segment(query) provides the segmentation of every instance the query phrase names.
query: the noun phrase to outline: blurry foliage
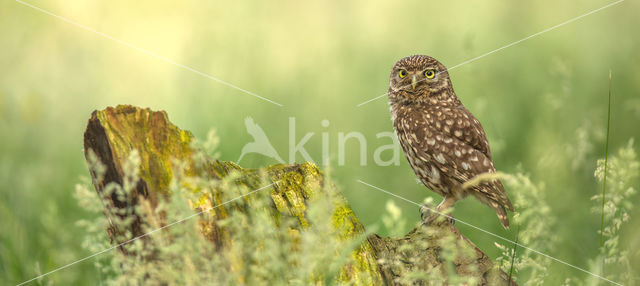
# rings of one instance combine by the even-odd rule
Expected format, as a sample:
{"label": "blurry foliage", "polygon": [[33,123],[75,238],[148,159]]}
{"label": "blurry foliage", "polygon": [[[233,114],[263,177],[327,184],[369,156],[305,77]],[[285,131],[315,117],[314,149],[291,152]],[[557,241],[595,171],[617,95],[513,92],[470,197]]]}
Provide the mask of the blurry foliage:
{"label": "blurry foliage", "polygon": [[[513,216],[512,228],[518,230],[517,242],[527,247],[552,256],[556,253],[555,246],[559,238],[555,233],[557,226],[556,219],[552,214],[544,192],[544,185],[533,183],[527,175],[520,173],[513,175],[504,175],[503,180],[505,185],[510,191],[510,196],[516,210]],[[515,245],[496,242],[496,246],[503,252],[497,260],[502,269],[508,272],[513,268],[512,277],[514,281],[528,285],[545,285],[545,280],[548,275],[548,270],[556,265],[550,265],[551,259],[527,249]]]}
{"label": "blurry foliage", "polygon": [[[630,220],[629,212],[634,206],[634,196],[637,192],[638,177],[640,173],[640,162],[633,147],[633,138],[626,146],[619,149],[617,154],[609,158],[605,207],[601,209],[602,194],[591,196],[594,203],[591,211],[598,214],[604,211],[605,226],[603,232],[605,240],[599,254],[592,257],[582,257],[589,260],[589,271],[623,285],[635,285],[640,279],[632,263],[632,258],[640,255],[640,251],[620,248],[620,233],[623,225]],[[522,174],[504,176],[504,181],[510,190],[516,211],[513,217],[513,225],[519,228],[518,243],[527,247],[552,256],[556,253],[555,246],[560,238],[554,233],[558,226],[556,218],[552,214],[543,192],[545,186],[533,184],[528,177]],[[515,272],[514,279],[521,283],[526,281],[526,285],[545,285],[549,270],[556,267],[551,259],[519,246],[496,243],[502,254],[497,260],[505,271],[513,266]],[[562,285],[601,285],[605,282],[599,278],[584,274],[583,278],[567,277]],[[604,176],[604,159],[600,159],[594,176],[602,183]]]}
{"label": "blurry foliage", "polygon": [[[590,261],[591,270],[607,278],[626,285],[634,285],[640,281],[640,274],[632,261],[632,257],[638,257],[640,253],[637,249],[621,247],[621,234],[623,225],[627,225],[630,220],[630,212],[637,201],[638,183],[638,178],[640,174],[640,162],[634,149],[634,141],[632,138],[625,147],[619,149],[617,154],[608,159],[607,180],[604,209],[602,206],[602,194],[595,195],[591,198],[597,206],[592,207],[592,212],[599,214],[604,213],[604,229],[602,233],[604,240],[604,245],[600,249],[600,254]],[[605,173],[605,159],[600,159],[595,172],[596,178],[602,183]],[[592,279],[588,281],[590,285],[599,285],[598,281]]]}
{"label": "blurry foliage", "polygon": [[[250,116],[263,128],[280,155],[288,154],[288,117],[297,117],[297,141],[307,132],[316,132],[306,147],[313,158],[321,158],[321,132],[329,132],[329,141],[336,145],[338,132],[360,131],[368,138],[370,159],[376,146],[389,143],[376,141],[375,133],[392,130],[385,98],[358,108],[354,105],[387,92],[389,69],[397,59],[415,53],[430,54],[449,67],[604,5],[603,1],[561,2],[548,0],[504,5],[496,1],[436,2],[414,1],[399,2],[343,1],[316,2],[280,1],[276,3],[183,1],[180,5],[165,1],[147,2],[113,1],[109,2],[44,0],[29,2],[72,20],[284,104],[280,108],[87,31],[13,1],[0,2],[0,28],[2,51],[0,62],[0,284],[16,284],[92,253],[80,247],[87,231],[75,221],[98,219],[103,215],[78,208],[72,192],[79,177],[88,175],[82,150],[82,134],[91,111],[125,103],[166,110],[174,123],[204,139],[211,127],[216,127],[220,136],[219,151],[221,160],[236,160],[244,144],[251,140],[244,127],[244,118]],[[640,77],[637,29],[640,1],[627,1],[451,71],[454,87],[461,100],[481,121],[488,135],[497,169],[512,174],[525,170],[532,182],[537,182],[549,209],[548,217],[556,219],[554,256],[586,268],[586,257],[599,256],[599,214],[588,212],[595,203],[589,200],[598,188],[592,172],[594,163],[602,154],[608,69],[614,72],[610,150],[626,145],[628,138],[638,137]],[[388,199],[384,194],[369,195],[355,179],[361,179],[418,202],[433,194],[415,183],[415,177],[404,159],[401,166],[359,166],[359,151],[347,148],[346,166],[333,166],[333,176],[361,221],[368,226],[379,221]],[[476,202],[460,202],[454,216],[511,238],[515,233],[502,231],[491,210]],[[80,263],[48,277],[58,284],[92,284],[103,275],[89,263]],[[629,218],[616,233],[619,252],[638,248],[640,208],[625,209]],[[484,233],[463,229],[465,235],[493,258],[502,253]],[[582,273],[559,266],[547,268],[546,284],[559,284]],[[243,167],[262,167],[276,162],[252,153],[242,160]],[[402,219],[415,223],[419,218],[415,205],[398,204]],[[640,265],[640,255],[629,251],[630,265]],[[327,129],[320,126],[323,119],[331,121]]]}
{"label": "blurry foliage", "polygon": [[[170,186],[170,199],[160,201],[155,210],[147,200],[141,200],[137,205],[125,208],[115,208],[106,203],[106,217],[101,216],[94,220],[82,220],[77,223],[88,231],[82,246],[94,254],[111,247],[111,242],[104,236],[106,225],[113,224],[126,231],[113,241],[130,241],[94,259],[94,265],[102,275],[100,281],[107,285],[200,285],[213,283],[221,285],[300,285],[319,284],[324,285],[336,283],[345,263],[357,263],[351,255],[353,249],[361,243],[365,236],[355,240],[339,238],[332,221],[333,205],[327,190],[318,192],[317,196],[309,202],[306,214],[312,226],[299,231],[300,223],[295,216],[274,215],[269,189],[235,200],[251,192],[235,182],[240,174],[231,174],[220,180],[185,176],[180,164],[176,162],[176,175]],[[124,165],[125,179],[122,187],[111,182],[100,196],[85,183],[77,185],[75,196],[81,206],[89,212],[103,212],[101,201],[105,201],[114,193],[119,196],[121,201],[127,201],[138,180],[139,155],[133,151]],[[228,217],[217,221],[217,225],[231,235],[231,240],[219,248],[202,234],[200,220],[218,219],[209,210],[215,206],[200,206],[198,215],[193,217],[194,208],[202,202],[202,193],[214,190],[222,196],[220,201],[229,203],[224,207],[229,210]],[[128,230],[134,214],[144,218],[143,233],[150,233],[138,239]],[[198,144],[203,146],[215,146],[218,138],[211,132],[207,141]],[[103,167],[90,155],[89,165],[100,171]],[[247,209],[244,200],[252,201],[252,207]],[[123,218],[108,214],[119,213],[127,216]],[[193,192],[194,186],[198,186],[199,192]],[[328,180],[325,188],[332,188]],[[162,219],[158,219],[159,212],[163,214]],[[355,275],[364,279],[367,275]],[[205,152],[216,151],[213,147]],[[203,156],[197,152],[193,156]],[[266,180],[262,185],[269,185]]]}

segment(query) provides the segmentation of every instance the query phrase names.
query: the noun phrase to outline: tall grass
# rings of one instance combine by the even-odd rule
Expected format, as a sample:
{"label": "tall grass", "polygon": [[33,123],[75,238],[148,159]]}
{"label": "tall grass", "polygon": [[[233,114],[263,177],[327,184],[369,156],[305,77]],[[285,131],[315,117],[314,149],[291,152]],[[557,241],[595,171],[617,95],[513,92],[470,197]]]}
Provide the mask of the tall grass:
{"label": "tall grass", "polygon": [[[632,257],[640,254],[632,249],[620,249],[620,232],[625,224],[630,218],[629,211],[633,208],[640,169],[640,165],[634,147],[634,140],[630,139],[624,147],[620,148],[615,156],[598,160],[594,176],[601,182],[606,189],[601,193],[590,198],[594,201],[604,201],[604,207],[594,206],[591,211],[602,215],[602,229],[599,233],[604,239],[599,253],[596,257],[588,258],[590,271],[611,280],[624,285],[634,285],[640,278],[632,264]],[[559,238],[553,234],[556,223],[556,219],[552,216],[548,205],[545,201],[541,185],[535,185],[525,175],[518,174],[513,176],[507,175],[505,181],[514,199],[514,204],[517,211],[514,216],[514,223],[523,227],[516,236],[520,243],[534,249],[553,255],[555,245]],[[497,258],[503,269],[513,268],[517,281],[524,282],[528,285],[545,285],[545,278],[552,262],[551,260],[525,249],[517,256],[515,247],[509,247],[495,243],[503,251],[502,256]],[[571,276],[566,279],[565,285],[601,285],[605,282],[596,277],[586,274],[580,278]],[[608,266],[606,273],[600,271]],[[604,186],[605,178],[610,182]]]}
{"label": "tall grass", "polygon": [[[597,258],[590,260],[591,269],[595,272],[606,269],[602,275],[612,280],[628,285],[634,285],[640,276],[631,264],[631,258],[640,254],[633,249],[620,249],[620,234],[623,227],[630,219],[629,211],[634,207],[636,198],[638,178],[640,171],[640,162],[634,149],[634,140],[630,139],[625,147],[620,148],[616,155],[607,160],[603,159],[599,160],[594,174],[597,179],[604,184],[605,176],[609,182],[606,186],[606,199],[604,193],[591,197],[595,201],[604,200],[604,207],[594,207],[591,212],[602,213],[604,226],[600,232],[604,240]],[[597,281],[589,280],[589,284],[596,285]]]}
{"label": "tall grass", "polygon": [[517,253],[517,249],[519,236],[520,226],[518,225],[517,227],[514,244],[513,245],[513,252],[511,256],[511,264],[509,268],[509,280],[513,280],[513,274],[515,258]]}
{"label": "tall grass", "polygon": [[[335,284],[339,280],[343,266],[347,263],[358,263],[351,255],[353,249],[361,243],[364,237],[359,240],[346,239],[339,236],[332,220],[333,202],[328,195],[333,185],[327,177],[326,190],[316,191],[318,195],[309,201],[306,216],[313,227],[302,227],[296,217],[276,213],[271,198],[270,190],[266,189],[225,205],[227,217],[221,220],[216,209],[131,242],[94,260],[94,264],[101,275],[96,283],[111,285],[204,285],[213,283],[217,285],[284,285]],[[95,219],[78,221],[89,232],[82,246],[94,253],[110,247],[110,242],[103,229],[113,223],[120,229],[127,229],[133,223],[132,216],[143,217],[147,224],[143,225],[143,233],[149,233],[167,224],[190,216],[195,212],[194,208],[208,209],[213,205],[202,205],[202,195],[221,196],[220,201],[228,201],[248,193],[247,188],[236,183],[241,174],[232,174],[221,179],[187,176],[178,161],[174,167],[174,178],[169,187],[170,199],[162,200],[155,209],[145,200],[125,209],[108,209],[103,213],[115,212],[126,216],[114,216],[109,219],[99,215]],[[122,186],[111,184],[104,196],[114,193],[126,200],[138,179],[139,156],[133,151],[125,165],[126,178]],[[96,214],[104,211],[101,199],[86,182],[77,185],[76,199],[83,208]],[[202,234],[205,226],[215,224],[222,230],[225,239],[214,243]],[[215,150],[216,136],[209,136],[209,140],[202,145]],[[132,233],[126,232],[114,241],[125,241],[134,238]],[[355,275],[365,283],[370,283],[367,275]],[[95,169],[101,170],[100,163],[89,162]],[[159,219],[158,213],[165,214]]]}
{"label": "tall grass", "polygon": [[[611,69],[609,72],[609,90],[608,95],[607,114],[606,137],[605,151],[604,166],[604,170],[602,188],[602,206],[601,217],[600,238],[600,247],[603,248],[603,240],[604,220],[605,196],[606,192],[607,174],[607,167],[609,147],[610,126],[611,114]],[[604,274],[604,268],[602,272]]]}
{"label": "tall grass", "polygon": [[[555,233],[557,225],[557,219],[552,213],[550,206],[546,198],[545,184],[532,182],[528,175],[521,173],[513,175],[504,175],[503,180],[515,207],[516,211],[513,216],[513,222],[517,227],[516,239],[518,243],[544,253],[554,253],[555,245],[559,239]],[[508,246],[496,242],[495,244],[503,253],[495,259],[502,269],[508,269],[513,280],[528,285],[545,285],[551,260],[528,249],[520,249],[519,254],[516,250],[518,245]]]}

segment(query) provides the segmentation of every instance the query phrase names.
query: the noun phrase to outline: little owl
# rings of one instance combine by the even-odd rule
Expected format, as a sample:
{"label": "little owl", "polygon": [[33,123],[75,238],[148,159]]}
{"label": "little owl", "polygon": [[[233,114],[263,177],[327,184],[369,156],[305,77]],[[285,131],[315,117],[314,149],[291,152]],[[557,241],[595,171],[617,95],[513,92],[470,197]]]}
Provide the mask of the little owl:
{"label": "little owl", "polygon": [[[503,227],[508,228],[509,224],[506,210],[513,211],[513,207],[501,182],[497,179],[463,188],[463,184],[478,175],[485,173],[495,173],[488,142],[481,124],[463,105],[454,92],[446,67],[435,59],[424,55],[414,55],[402,59],[395,63],[390,75],[389,98],[394,128],[406,157],[413,170],[422,183],[430,189],[444,198],[436,210],[441,213],[449,208],[457,201],[471,194],[483,203],[494,209]],[[424,219],[425,223],[431,222],[439,214],[435,213]]]}

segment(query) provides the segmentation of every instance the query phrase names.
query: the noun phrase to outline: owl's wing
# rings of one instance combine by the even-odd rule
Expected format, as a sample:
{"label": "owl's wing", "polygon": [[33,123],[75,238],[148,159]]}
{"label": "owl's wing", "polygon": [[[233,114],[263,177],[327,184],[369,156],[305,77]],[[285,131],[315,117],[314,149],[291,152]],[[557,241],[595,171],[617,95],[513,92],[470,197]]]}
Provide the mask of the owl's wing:
{"label": "owl's wing", "polygon": [[431,127],[447,136],[453,137],[469,145],[482,153],[491,160],[491,155],[488,142],[483,128],[478,120],[463,106],[460,105],[456,107],[446,108],[430,108],[426,109],[422,120],[426,120]]}
{"label": "owl's wing", "polygon": [[[441,174],[440,177],[445,184],[454,184],[449,187],[458,187],[478,175],[485,173],[495,173],[496,170],[490,157],[474,146],[450,134],[442,132],[432,125],[413,127],[409,136],[421,139],[415,141],[419,144],[418,157],[423,160],[427,160],[436,166]],[[469,192],[474,195],[484,203],[494,207],[496,202],[510,210],[513,210],[513,206],[507,196],[503,184],[498,180],[485,182],[470,188]]]}

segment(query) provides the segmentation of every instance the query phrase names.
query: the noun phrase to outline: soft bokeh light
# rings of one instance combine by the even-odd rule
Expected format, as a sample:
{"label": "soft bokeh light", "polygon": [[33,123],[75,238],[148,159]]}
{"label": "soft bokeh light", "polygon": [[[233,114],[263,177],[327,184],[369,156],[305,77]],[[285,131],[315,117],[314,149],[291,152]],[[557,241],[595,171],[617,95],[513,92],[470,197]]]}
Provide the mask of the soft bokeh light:
{"label": "soft bokeh light", "polygon": [[[38,266],[42,273],[90,254],[80,244],[84,230],[73,224],[87,215],[72,198],[75,183],[88,175],[82,150],[82,135],[91,111],[123,103],[166,110],[173,123],[203,139],[212,127],[219,133],[221,160],[237,161],[243,146],[252,139],[245,129],[244,118],[251,116],[262,128],[284,160],[289,161],[289,117],[296,118],[296,143],[308,132],[315,132],[305,149],[320,164],[323,131],[329,135],[332,175],[365,226],[378,222],[390,197],[355,182],[360,179],[421,203],[427,195],[440,199],[418,183],[403,156],[399,166],[374,166],[373,150],[389,142],[375,137],[377,133],[393,131],[386,97],[356,108],[358,104],[387,92],[389,69],[399,58],[416,53],[431,55],[450,67],[610,3],[592,0],[571,3],[545,0],[525,3],[492,1],[438,2],[333,1],[325,2],[275,1],[266,2],[136,1],[33,1],[29,3],[124,42],[114,41],[15,1],[0,2],[0,24],[2,51],[0,58],[0,269],[0,284],[15,284],[34,277]],[[627,1],[450,71],[456,93],[482,123],[488,135],[497,169],[506,173],[526,172],[535,183],[543,183],[553,213],[558,219],[559,246],[553,256],[586,268],[585,258],[598,253],[600,218],[589,211],[600,188],[593,175],[597,159],[603,157],[609,70],[613,71],[611,151],[626,145],[630,137],[640,138],[637,123],[640,119],[640,65],[637,12],[640,6],[636,1]],[[502,230],[492,210],[471,199],[456,204],[455,217],[512,239],[516,232]],[[89,260],[49,276],[58,284],[97,284],[96,272]],[[360,132],[367,138],[367,166],[360,166],[358,145],[349,141],[345,165],[337,165],[338,132]],[[494,259],[501,251],[493,246],[494,238],[460,225],[461,231]],[[635,209],[619,243],[626,249],[637,243],[640,212]],[[168,62],[157,57],[190,67],[284,105],[279,107]],[[550,285],[583,273],[552,263]],[[241,166],[255,168],[277,163],[261,155],[249,154],[242,161]],[[419,210],[413,205],[395,201],[410,224],[419,221]]]}

